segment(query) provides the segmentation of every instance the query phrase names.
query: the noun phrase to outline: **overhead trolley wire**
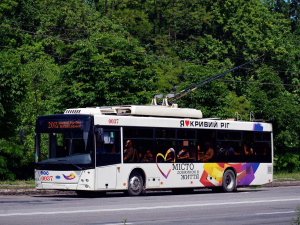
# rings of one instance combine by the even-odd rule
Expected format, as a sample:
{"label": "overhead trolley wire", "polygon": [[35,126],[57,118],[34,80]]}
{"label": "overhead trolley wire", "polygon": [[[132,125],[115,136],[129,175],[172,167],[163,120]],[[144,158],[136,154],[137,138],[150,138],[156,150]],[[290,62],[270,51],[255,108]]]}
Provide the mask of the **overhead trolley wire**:
{"label": "overhead trolley wire", "polygon": [[[146,53],[143,53],[118,49],[112,47],[102,46],[84,42],[71,40],[71,39],[56,37],[48,35],[42,34],[37,33],[17,28],[10,27],[2,25],[0,25],[0,27],[1,27],[10,29],[18,31],[17,30],[35,35],[39,35],[44,37],[57,39],[60,40],[76,43],[98,47],[105,48],[118,51],[125,52],[133,54],[143,55],[151,57],[164,58],[162,59],[178,60],[187,63],[200,64],[213,66],[217,66],[221,67],[228,68],[228,66],[221,65],[208,62],[207,63],[203,62],[193,61],[189,61],[185,59],[171,58],[164,56],[150,55]],[[6,46],[0,46],[0,47],[14,49],[14,50],[26,52],[34,54],[44,55],[48,55],[56,58],[60,58],[72,61],[76,61],[81,62],[88,63],[92,64],[105,65],[113,67],[118,67],[115,65],[102,63],[94,62],[83,60],[71,58],[60,56],[50,54],[33,52],[27,50],[23,50],[10,47]],[[273,70],[267,69],[260,69],[262,70],[276,72],[281,73],[285,73],[287,72],[299,74],[299,72],[290,70],[284,71]],[[244,64],[239,67],[239,68],[245,70],[249,70],[249,68],[242,67]],[[185,76],[187,75],[182,75]]]}
{"label": "overhead trolley wire", "polygon": [[[202,64],[202,65],[217,66],[226,68],[230,67],[225,65],[216,64],[209,62],[190,61],[190,60],[176,58],[168,57],[164,56],[152,55],[145,53],[131,51],[105,46],[88,43],[80,41],[73,40],[66,38],[56,37],[49,35],[36,33],[36,32],[29,31],[18,28],[11,27],[5,26],[0,24],[0,27],[6,28],[27,33],[34,35],[38,35],[47,38],[51,38],[59,40],[61,40],[74,43],[82,44],[84,45],[98,47],[112,50],[124,52],[132,54],[141,55],[150,57],[163,58],[161,59],[176,60],[181,61],[185,63]],[[274,72],[282,72],[282,73],[286,72],[297,73],[297,74],[300,72],[288,70],[287,71],[283,71],[271,70]],[[240,67],[240,69],[249,70],[249,68],[246,68]],[[262,70],[266,70],[270,71],[268,69],[264,69]]]}
{"label": "overhead trolley wire", "polygon": [[[265,55],[262,55],[243,64],[239,66],[233,68],[222,73],[216,75],[212,77],[206,79],[188,87],[179,92],[175,93],[173,97],[169,99],[174,99],[169,102],[173,104],[174,103],[183,97],[192,92],[200,87],[217,79],[218,79],[223,76],[235,70],[240,68],[241,67],[253,62],[259,59]],[[179,95],[181,96],[178,96]],[[176,97],[177,96],[179,97]]]}
{"label": "overhead trolley wire", "polygon": [[[72,61],[82,62],[85,63],[103,65],[112,67],[117,68],[118,66],[110,64],[99,63],[90,61],[86,61],[77,59],[64,57],[50,54],[43,53],[30,51],[28,50],[14,48],[7,46],[0,46],[0,48],[5,48],[17,51],[23,52],[40,55],[55,57],[56,58],[60,58]],[[269,85],[278,85],[287,86],[300,87],[300,85],[289,84],[279,83],[274,83],[256,82],[246,81],[230,80],[226,80],[222,79],[219,81],[227,82],[231,82],[248,83],[252,84]],[[134,70],[140,71],[143,69],[136,69]],[[182,76],[186,76],[188,75],[184,75]],[[189,77],[191,77],[190,75]],[[193,77],[195,77],[194,75]]]}
{"label": "overhead trolley wire", "polygon": [[80,62],[92,64],[105,65],[105,66],[118,67],[115,65],[102,63],[94,62],[83,60],[82,60],[71,58],[60,56],[55,55],[51,54],[36,52],[31,51],[23,49],[19,49],[7,46],[0,46],[0,48],[4,48],[11,49],[16,51],[25,52],[33,54],[41,55],[45,56],[49,56],[57,58],[65,59],[67,60]]}
{"label": "overhead trolley wire", "polygon": [[278,83],[274,83],[260,82],[250,81],[246,81],[232,80],[222,79],[219,81],[228,82],[243,83],[251,84],[266,85],[281,86],[287,86],[296,87],[300,87],[300,85],[292,84]]}
{"label": "overhead trolley wire", "polygon": [[[193,61],[184,59],[181,59],[163,56],[151,55],[144,53],[137,52],[124,50],[105,46],[94,45],[97,47],[105,47],[121,51],[127,51],[128,53],[137,54],[143,54],[147,56],[156,57],[162,57],[166,59],[174,60],[175,59],[180,61],[193,63],[198,64],[208,64],[217,66],[219,66],[214,64],[202,62]],[[42,34],[18,28],[5,26],[0,24],[0,27],[12,29],[17,30],[24,32],[30,33],[35,35],[46,36],[46,37],[58,39],[66,41],[73,41],[73,39],[69,38],[68,39],[64,38],[54,37],[54,36]],[[85,31],[87,30],[81,29],[61,28],[62,27],[57,28],[57,27],[46,26],[42,26],[23,24],[23,23],[21,25],[27,27],[34,27],[38,28],[39,27],[43,28],[47,28],[59,30],[81,31]],[[127,37],[129,37],[127,36],[139,38],[144,36],[133,35],[129,33],[123,33],[114,32],[106,34],[119,34]],[[244,59],[244,57],[242,56],[237,56],[225,55],[226,58],[239,59]],[[93,44],[88,43],[84,42],[79,42],[79,43],[87,45],[93,45]],[[280,72],[295,72],[293,71],[277,71]],[[282,64],[271,62],[272,64],[282,65]],[[275,54],[268,53],[268,55],[273,55]],[[270,62],[270,61],[263,60],[265,61],[263,62]],[[18,25],[13,23],[12,23],[14,25]],[[225,67],[229,67],[227,66],[222,66]],[[242,69],[246,69],[248,68],[244,68]],[[158,48],[161,49],[163,48]]]}
{"label": "overhead trolley wire", "polygon": [[[23,32],[35,35],[37,35],[48,38],[54,38],[54,39],[66,41],[79,44],[83,44],[84,45],[98,47],[111,50],[115,50],[127,53],[136,54],[138,55],[153,56],[146,53],[143,53],[131,51],[120,49],[115,48],[106,46],[96,45],[95,44],[78,41],[75,41],[70,39],[58,37],[55,37],[50,35],[40,34],[35,32],[23,30],[23,29],[16,28],[0,25],[0,27],[6,28],[18,31],[18,30]],[[164,58],[166,57],[158,56],[154,56],[157,57]]]}
{"label": "overhead trolley wire", "polygon": [[18,28],[11,27],[5,26],[0,24],[0,28],[1,27],[17,31],[19,31],[35,35],[41,36],[47,38],[51,38],[79,44],[83,44],[84,45],[97,47],[106,49],[118,51],[127,53],[139,55],[151,57],[165,59],[172,60],[176,60],[181,61],[185,63],[189,63],[206,65],[215,66],[219,66],[228,68],[230,66],[218,65],[220,64],[215,64],[208,62],[191,61],[189,60],[176,58],[163,56],[156,55],[152,55],[145,53],[138,52],[125,50],[111,47],[93,44],[80,41],[73,40],[66,38],[59,37],[55,37],[50,35],[42,34]]}

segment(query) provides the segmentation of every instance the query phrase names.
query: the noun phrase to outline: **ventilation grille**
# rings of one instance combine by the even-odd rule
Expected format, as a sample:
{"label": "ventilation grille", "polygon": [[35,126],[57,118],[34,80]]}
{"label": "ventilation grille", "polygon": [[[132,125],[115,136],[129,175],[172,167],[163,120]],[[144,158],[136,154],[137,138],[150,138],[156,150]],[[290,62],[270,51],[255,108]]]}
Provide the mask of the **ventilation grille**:
{"label": "ventilation grille", "polygon": [[272,174],[273,170],[273,167],[272,166],[268,166],[267,172],[268,174]]}
{"label": "ventilation grille", "polygon": [[246,169],[246,174],[251,174],[252,168],[251,166],[247,166]]}
{"label": "ventilation grille", "polygon": [[65,114],[80,114],[81,110],[77,109],[73,110],[67,110],[66,109]]}

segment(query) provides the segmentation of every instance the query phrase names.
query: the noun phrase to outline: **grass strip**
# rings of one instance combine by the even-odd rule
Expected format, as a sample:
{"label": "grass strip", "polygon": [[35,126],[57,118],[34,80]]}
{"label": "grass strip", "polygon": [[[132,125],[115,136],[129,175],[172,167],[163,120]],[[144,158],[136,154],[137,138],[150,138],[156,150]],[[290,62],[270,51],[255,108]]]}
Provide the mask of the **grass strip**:
{"label": "grass strip", "polygon": [[33,188],[35,187],[35,183],[33,179],[29,180],[22,180],[6,181],[0,181],[0,189],[26,189]]}
{"label": "grass strip", "polygon": [[274,175],[274,182],[289,181],[300,181],[300,172],[294,172],[290,173],[285,171],[280,171],[282,172],[275,172]]}

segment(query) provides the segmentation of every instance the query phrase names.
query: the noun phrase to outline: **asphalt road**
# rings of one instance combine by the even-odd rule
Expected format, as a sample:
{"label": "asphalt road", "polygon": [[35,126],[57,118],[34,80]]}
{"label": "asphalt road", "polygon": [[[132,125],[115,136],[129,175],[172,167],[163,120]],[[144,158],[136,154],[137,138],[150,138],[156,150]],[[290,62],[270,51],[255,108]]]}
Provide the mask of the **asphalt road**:
{"label": "asphalt road", "polygon": [[135,197],[130,197],[126,196],[121,193],[109,193],[106,197],[90,198],[80,198],[75,195],[31,196],[0,196],[0,225],[19,224],[41,224],[88,224],[92,225],[101,224],[101,225],[128,224],[145,225],[150,224],[154,225],[179,224],[259,224],[290,224],[291,219],[296,217],[295,209],[300,203],[300,187],[279,187],[277,188],[249,189],[240,189],[235,193],[214,193],[209,190],[199,190],[191,194],[179,195],[174,195],[169,192],[149,192],[147,196]]}

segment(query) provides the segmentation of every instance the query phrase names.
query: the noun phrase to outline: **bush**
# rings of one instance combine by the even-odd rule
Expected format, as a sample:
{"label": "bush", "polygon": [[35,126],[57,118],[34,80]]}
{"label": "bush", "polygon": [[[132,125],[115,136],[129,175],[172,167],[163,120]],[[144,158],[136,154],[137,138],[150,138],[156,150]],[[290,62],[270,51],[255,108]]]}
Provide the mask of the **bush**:
{"label": "bush", "polygon": [[300,158],[298,154],[290,153],[291,152],[280,155],[274,158],[274,166],[276,171],[287,171],[291,173],[291,172],[300,170]]}

